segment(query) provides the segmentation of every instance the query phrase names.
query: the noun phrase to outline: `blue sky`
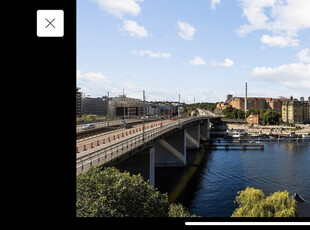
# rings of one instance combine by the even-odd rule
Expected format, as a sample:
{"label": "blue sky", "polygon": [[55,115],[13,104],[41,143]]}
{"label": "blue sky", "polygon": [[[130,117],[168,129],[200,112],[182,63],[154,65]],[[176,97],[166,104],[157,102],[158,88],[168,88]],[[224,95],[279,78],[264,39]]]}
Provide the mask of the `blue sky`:
{"label": "blue sky", "polygon": [[248,96],[275,97],[292,95],[297,98],[310,96],[310,0],[164,0],[77,0],[77,85],[84,93],[94,97],[104,96],[109,92],[110,96],[117,96],[123,93],[123,89],[128,97],[142,98],[142,90],[146,91],[146,100],[160,100],[177,101],[180,93],[181,101],[188,103],[199,102],[216,102],[225,100],[227,94],[244,97],[244,85],[248,82]]}

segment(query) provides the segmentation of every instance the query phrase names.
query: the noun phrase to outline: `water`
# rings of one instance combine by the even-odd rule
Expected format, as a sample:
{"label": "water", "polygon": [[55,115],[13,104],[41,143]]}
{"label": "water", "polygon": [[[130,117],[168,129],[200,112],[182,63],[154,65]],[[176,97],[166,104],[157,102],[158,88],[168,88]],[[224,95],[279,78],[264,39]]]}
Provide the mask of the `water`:
{"label": "water", "polygon": [[290,195],[297,193],[310,203],[310,141],[285,141],[279,142],[275,141],[273,142],[262,142],[265,146],[265,150],[192,150],[187,152],[188,158],[188,166],[177,168],[156,168],[156,185],[161,192],[168,192],[169,200],[175,203],[182,203],[193,214],[205,217],[229,217],[238,205],[234,203],[237,192],[244,189],[248,186],[260,189],[264,192],[266,196],[274,192],[287,190]]}

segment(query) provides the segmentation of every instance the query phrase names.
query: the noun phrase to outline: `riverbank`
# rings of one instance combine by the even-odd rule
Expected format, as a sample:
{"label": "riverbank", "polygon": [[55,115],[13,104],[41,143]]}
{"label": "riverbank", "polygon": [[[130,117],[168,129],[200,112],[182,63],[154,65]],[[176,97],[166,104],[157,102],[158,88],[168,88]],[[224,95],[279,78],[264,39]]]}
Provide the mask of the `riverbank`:
{"label": "riverbank", "polygon": [[257,133],[269,135],[277,135],[288,136],[293,132],[298,135],[306,134],[310,134],[310,127],[307,125],[301,124],[296,126],[300,127],[300,129],[296,129],[295,127],[286,126],[282,125],[268,125],[262,126],[264,125],[255,126],[248,124],[227,124],[228,129],[243,130],[247,133]]}

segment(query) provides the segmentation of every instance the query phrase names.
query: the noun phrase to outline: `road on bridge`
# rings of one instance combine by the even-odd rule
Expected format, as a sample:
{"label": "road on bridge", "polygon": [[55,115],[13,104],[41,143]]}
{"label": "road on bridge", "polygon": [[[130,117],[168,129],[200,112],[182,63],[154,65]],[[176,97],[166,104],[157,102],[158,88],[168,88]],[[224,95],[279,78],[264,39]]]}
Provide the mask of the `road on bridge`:
{"label": "road on bridge", "polygon": [[[89,124],[95,124],[96,128],[108,127],[110,126],[121,125],[123,124],[122,120],[112,120],[110,121],[94,122],[86,123]],[[85,123],[86,124],[82,124],[76,125],[76,132],[80,132],[84,130],[81,128],[87,124]],[[141,121],[141,119],[125,119],[126,123],[129,124],[134,122]]]}
{"label": "road on bridge", "polygon": [[[105,133],[99,134],[85,139],[79,140],[76,141],[77,152],[77,156],[78,158],[88,154],[104,147],[108,147],[117,143],[134,137],[138,135],[143,133],[142,124],[141,124],[131,127],[133,128],[127,129],[123,128],[118,130],[112,131]],[[145,126],[145,131],[147,131],[160,127],[161,125],[164,126],[167,124],[176,123],[180,120],[183,120],[188,118],[183,118],[175,121],[169,120],[160,120],[152,122],[146,123]]]}

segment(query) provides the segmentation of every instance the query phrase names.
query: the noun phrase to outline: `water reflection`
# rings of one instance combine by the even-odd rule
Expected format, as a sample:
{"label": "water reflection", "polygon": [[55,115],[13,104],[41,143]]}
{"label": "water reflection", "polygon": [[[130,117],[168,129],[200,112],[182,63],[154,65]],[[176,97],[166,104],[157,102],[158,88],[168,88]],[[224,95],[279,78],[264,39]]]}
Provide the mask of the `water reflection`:
{"label": "water reflection", "polygon": [[291,194],[298,192],[301,196],[310,202],[310,142],[303,141],[297,142],[283,142],[264,142],[265,147],[264,151],[258,150],[212,150],[188,151],[188,165],[185,167],[156,168],[156,184],[161,192],[168,192],[168,197],[171,202],[180,202],[194,214],[206,217],[225,217],[230,216],[236,206],[233,202],[237,194],[237,192],[249,186],[261,189],[267,195],[279,190],[286,190]]}

